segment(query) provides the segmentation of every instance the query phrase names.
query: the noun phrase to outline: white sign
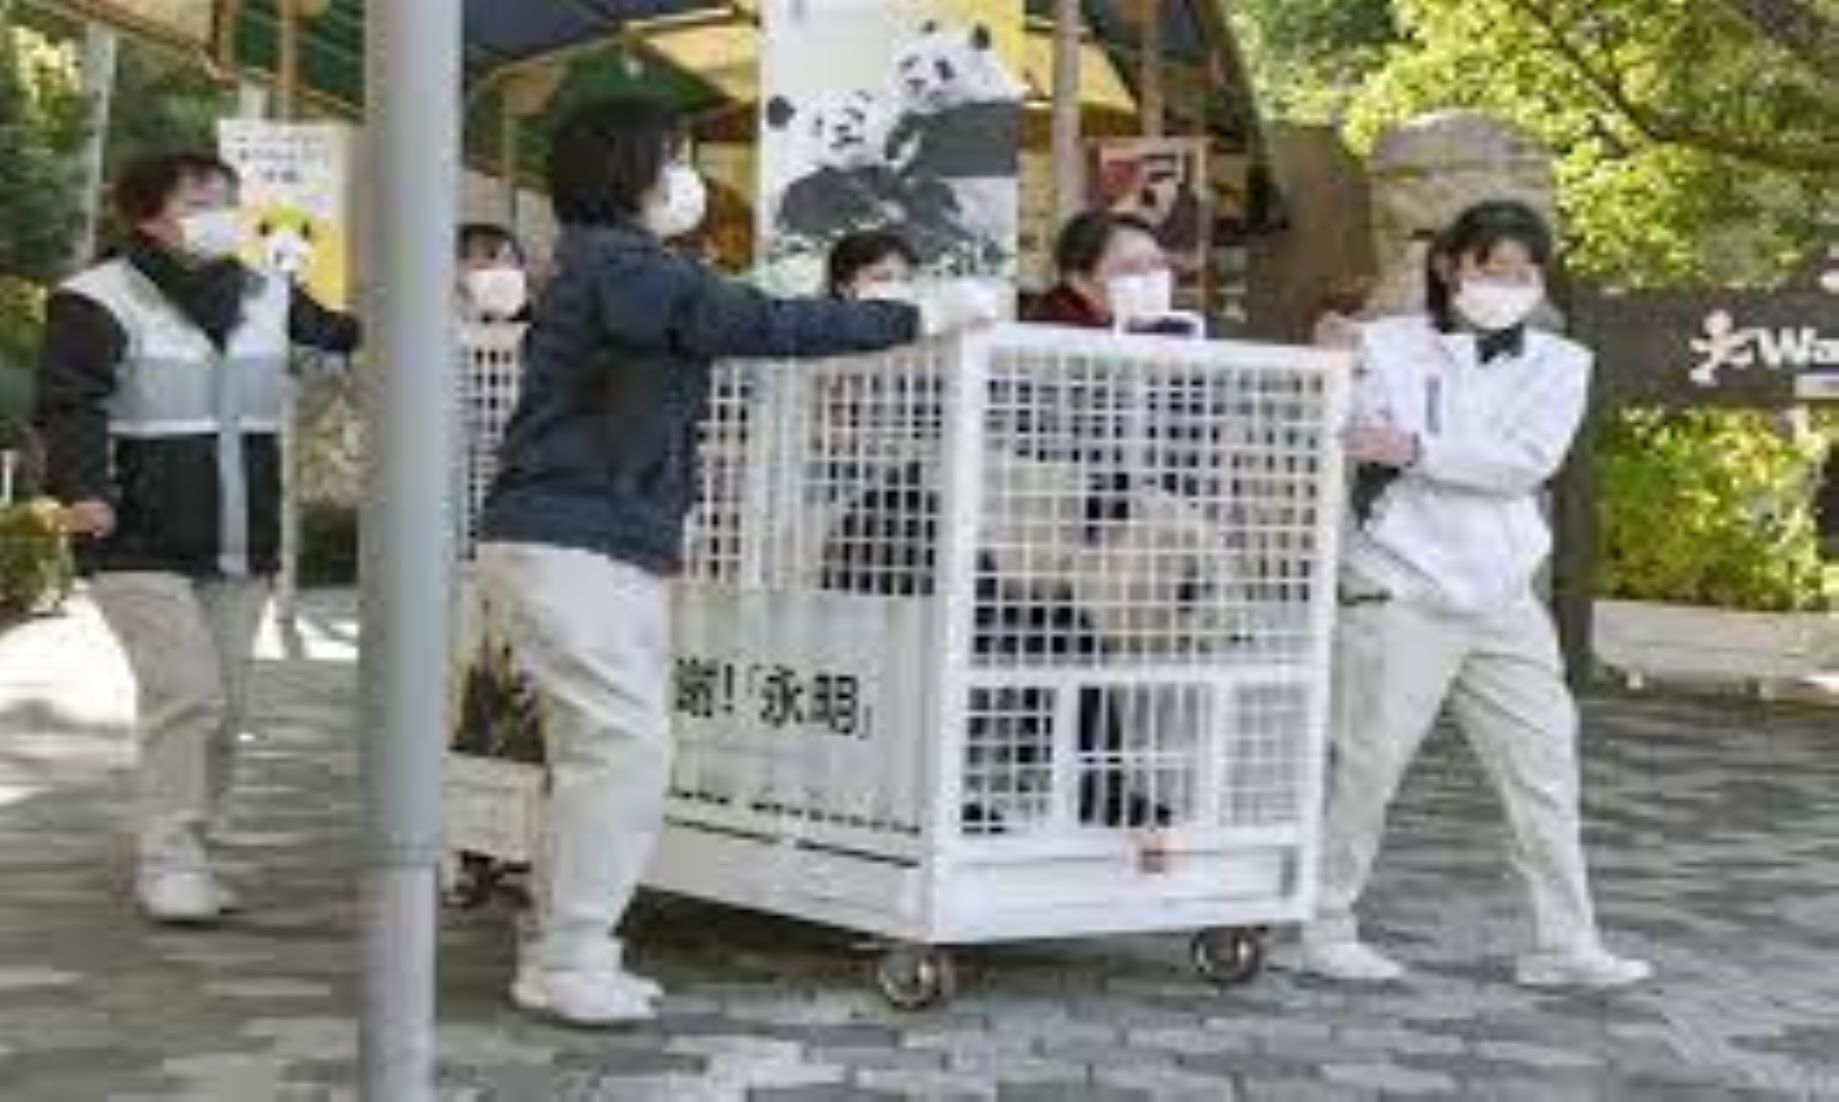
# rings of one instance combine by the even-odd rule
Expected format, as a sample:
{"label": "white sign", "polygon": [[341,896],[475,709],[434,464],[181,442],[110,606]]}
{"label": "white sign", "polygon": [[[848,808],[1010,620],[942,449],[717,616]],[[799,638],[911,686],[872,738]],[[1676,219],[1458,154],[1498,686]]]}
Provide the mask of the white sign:
{"label": "white sign", "polygon": [[227,119],[218,121],[219,153],[241,176],[240,202],[247,218],[245,260],[257,268],[296,280],[324,305],[340,309],[349,305],[349,247],[350,127],[327,123],[296,124],[244,119]]}
{"label": "white sign", "polygon": [[1690,349],[1700,360],[1690,374],[1694,384],[1709,388],[1718,385],[1720,371],[1745,370],[1758,367],[1781,372],[1803,372],[1819,368],[1839,368],[1839,338],[1829,337],[1812,325],[1776,327],[1741,325],[1730,311],[1718,310],[1708,314],[1703,324],[1703,335],[1690,341]]}

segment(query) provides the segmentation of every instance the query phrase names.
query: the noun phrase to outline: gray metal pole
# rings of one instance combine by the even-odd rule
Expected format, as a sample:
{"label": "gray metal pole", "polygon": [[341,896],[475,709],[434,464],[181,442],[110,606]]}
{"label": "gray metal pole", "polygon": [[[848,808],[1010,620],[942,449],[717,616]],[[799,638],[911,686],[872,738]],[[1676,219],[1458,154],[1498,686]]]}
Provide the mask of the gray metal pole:
{"label": "gray metal pole", "polygon": [[451,297],[454,269],[451,237],[457,216],[462,20],[459,0],[383,0],[367,4],[367,165],[372,222],[366,235],[368,449],[364,526],[362,684],[369,825],[361,1043],[363,1097],[371,1102],[430,1102],[434,1095],[435,969],[441,781],[447,719],[452,541],[451,461],[456,449],[457,358]]}

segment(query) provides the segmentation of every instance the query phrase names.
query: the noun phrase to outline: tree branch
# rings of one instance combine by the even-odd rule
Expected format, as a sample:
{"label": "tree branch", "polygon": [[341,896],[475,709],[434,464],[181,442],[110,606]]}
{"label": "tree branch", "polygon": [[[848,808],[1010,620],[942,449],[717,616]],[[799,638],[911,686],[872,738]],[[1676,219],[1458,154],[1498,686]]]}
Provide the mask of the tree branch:
{"label": "tree branch", "polygon": [[1817,79],[1829,83],[1839,81],[1839,23],[1803,0],[1723,0],[1724,6],[1759,34],[1791,55]]}
{"label": "tree branch", "polygon": [[1657,144],[1679,145],[1749,163],[1800,174],[1828,174],[1839,170],[1839,148],[1773,142],[1728,132],[1664,112],[1640,101],[1612,63],[1592,56],[1567,34],[1568,20],[1542,0],[1505,0],[1508,6],[1527,16],[1540,30],[1559,59],[1591,87],[1601,100],[1646,139]]}

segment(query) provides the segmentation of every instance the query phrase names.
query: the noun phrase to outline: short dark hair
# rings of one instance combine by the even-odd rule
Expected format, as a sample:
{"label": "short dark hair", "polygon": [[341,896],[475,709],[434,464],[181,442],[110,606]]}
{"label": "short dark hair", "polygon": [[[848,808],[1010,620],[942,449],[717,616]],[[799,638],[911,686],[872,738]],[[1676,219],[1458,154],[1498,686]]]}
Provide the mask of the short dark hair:
{"label": "short dark hair", "polygon": [[1553,231],[1543,216],[1528,204],[1515,200],[1497,199],[1480,202],[1469,207],[1433,239],[1426,263],[1426,306],[1440,328],[1454,328],[1454,287],[1441,270],[1444,265],[1458,265],[1465,257],[1487,258],[1499,245],[1509,242],[1521,245],[1540,269],[1550,269],[1557,251]]}
{"label": "short dark hair", "polygon": [[1116,235],[1122,232],[1138,232],[1155,239],[1156,231],[1149,223],[1134,215],[1098,210],[1077,214],[1064,225],[1056,240],[1054,255],[1057,274],[1062,277],[1070,275],[1091,275],[1101,262]]}
{"label": "short dark hair", "polygon": [[462,260],[479,253],[494,255],[508,248],[520,265],[527,259],[521,243],[511,230],[501,224],[484,222],[469,222],[461,225],[456,233],[456,255]]}
{"label": "short dark hair", "polygon": [[589,102],[569,112],[553,133],[548,156],[547,173],[552,206],[560,224],[603,225],[629,221],[641,215],[645,195],[658,183],[668,162],[681,148],[684,136],[680,119],[670,107],[654,99],[638,96],[617,96]]}
{"label": "short dark hair", "polygon": [[911,267],[919,267],[920,259],[916,249],[899,233],[889,229],[852,231],[837,239],[827,257],[827,292],[834,297],[839,297],[860,272],[891,257],[898,257]]}
{"label": "short dark hair", "polygon": [[223,179],[233,188],[241,181],[235,169],[215,155],[193,151],[178,151],[143,156],[130,161],[118,174],[114,188],[114,204],[121,219],[131,227],[159,217],[176,192],[185,184],[215,178]]}

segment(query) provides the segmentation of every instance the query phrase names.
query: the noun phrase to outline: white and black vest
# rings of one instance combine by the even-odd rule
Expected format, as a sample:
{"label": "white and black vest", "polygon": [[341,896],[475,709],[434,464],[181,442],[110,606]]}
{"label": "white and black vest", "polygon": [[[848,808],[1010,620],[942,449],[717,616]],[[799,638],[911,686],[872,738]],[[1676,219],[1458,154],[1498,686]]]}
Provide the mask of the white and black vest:
{"label": "white and black vest", "polygon": [[279,433],[289,380],[291,286],[284,281],[251,273],[241,321],[221,350],[145,276],[124,259],[86,270],[63,287],[98,304],[111,314],[127,338],[113,392],[107,401],[118,525],[98,563],[104,569],[169,571],[237,576],[272,572],[278,563],[280,498]]}

